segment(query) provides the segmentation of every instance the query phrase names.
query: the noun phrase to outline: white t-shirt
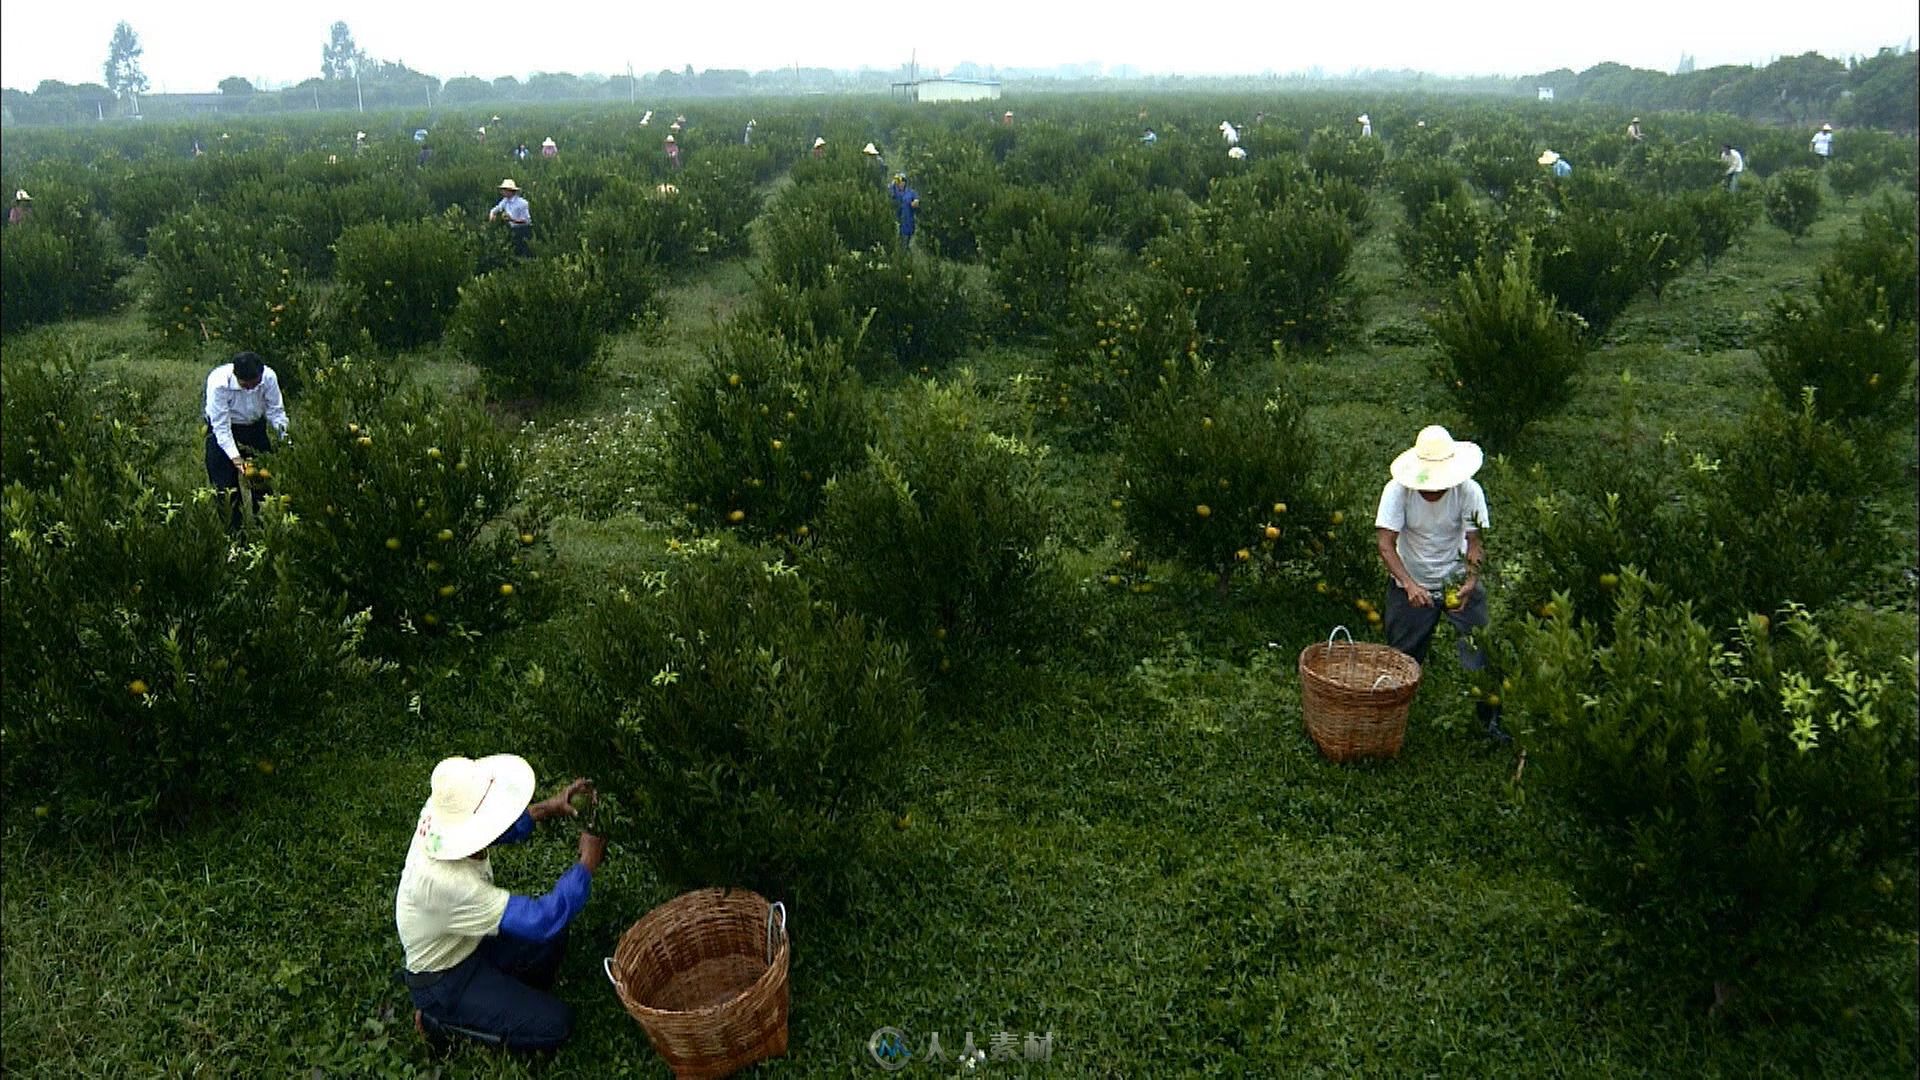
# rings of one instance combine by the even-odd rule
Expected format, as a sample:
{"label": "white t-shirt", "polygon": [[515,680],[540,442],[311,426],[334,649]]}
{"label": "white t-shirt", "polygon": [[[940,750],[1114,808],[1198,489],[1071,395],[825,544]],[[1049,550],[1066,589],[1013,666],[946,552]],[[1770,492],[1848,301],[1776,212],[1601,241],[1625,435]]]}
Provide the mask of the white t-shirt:
{"label": "white t-shirt", "polygon": [[396,921],[405,953],[406,969],[417,974],[449,969],[464,960],[476,949],[481,939],[497,933],[511,893],[494,885],[489,859],[438,860],[428,857],[423,848],[426,812],[423,808],[422,821],[411,842],[396,898]]}
{"label": "white t-shirt", "polygon": [[1476,481],[1470,479],[1445,492],[1440,499],[1428,502],[1420,493],[1391,479],[1382,491],[1375,526],[1397,532],[1396,549],[1400,559],[1417,584],[1430,590],[1439,588],[1462,566],[1467,534],[1488,528],[1488,514],[1484,493]]}

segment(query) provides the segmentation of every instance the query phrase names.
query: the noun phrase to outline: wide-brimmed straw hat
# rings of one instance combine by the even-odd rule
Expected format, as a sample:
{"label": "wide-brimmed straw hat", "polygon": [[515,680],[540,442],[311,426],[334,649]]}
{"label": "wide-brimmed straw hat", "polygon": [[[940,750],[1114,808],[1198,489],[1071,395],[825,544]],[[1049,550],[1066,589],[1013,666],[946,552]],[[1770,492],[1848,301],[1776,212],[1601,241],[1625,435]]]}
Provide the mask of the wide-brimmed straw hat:
{"label": "wide-brimmed straw hat", "polygon": [[1830,124],[1824,123],[1823,124],[1820,129],[1820,130],[1824,132],[1830,132],[1833,130]]}
{"label": "wide-brimmed straw hat", "polygon": [[867,155],[878,156],[880,152],[873,142],[868,142],[862,149],[862,153]]}
{"label": "wide-brimmed straw hat", "polygon": [[1396,457],[1390,469],[1393,478],[1404,486],[1420,491],[1443,491],[1454,487],[1475,475],[1483,463],[1483,450],[1474,443],[1454,440],[1443,426],[1433,425],[1425,428],[1419,433],[1414,446]]}
{"label": "wide-brimmed straw hat", "polygon": [[1558,161],[1561,157],[1555,152],[1549,149],[1544,151],[1537,160],[1540,165],[1551,165]]}
{"label": "wide-brimmed straw hat", "polygon": [[541,144],[543,147],[548,146],[553,146],[557,145],[551,137],[548,137],[543,140]]}
{"label": "wide-brimmed straw hat", "polygon": [[422,844],[428,857],[441,860],[463,859],[488,847],[512,826],[529,805],[535,789],[535,777],[531,766],[517,755],[501,754],[475,760],[457,756],[440,761],[431,777],[431,795],[421,815]]}
{"label": "wide-brimmed straw hat", "polygon": [[14,200],[20,202],[28,202],[32,201],[32,197],[23,188],[15,192]]}
{"label": "wide-brimmed straw hat", "polygon": [[815,148],[825,147],[827,141],[822,137],[817,136],[812,145]]}
{"label": "wide-brimmed straw hat", "polygon": [[507,178],[502,181],[498,186],[498,190],[518,192],[519,188],[513,179]]}
{"label": "wide-brimmed straw hat", "polygon": [[1630,123],[1637,124],[1641,123],[1641,118],[1637,116],[1631,117]]}

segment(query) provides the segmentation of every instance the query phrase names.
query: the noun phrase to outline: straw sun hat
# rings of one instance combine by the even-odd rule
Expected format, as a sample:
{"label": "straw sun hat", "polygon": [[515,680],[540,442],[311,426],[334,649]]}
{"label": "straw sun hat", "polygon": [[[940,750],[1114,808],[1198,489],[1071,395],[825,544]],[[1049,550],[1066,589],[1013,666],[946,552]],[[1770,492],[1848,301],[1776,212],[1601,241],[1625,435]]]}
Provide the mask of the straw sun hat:
{"label": "straw sun hat", "polygon": [[32,198],[24,188],[16,191],[14,198],[18,202],[31,202]]}
{"label": "straw sun hat", "polygon": [[812,145],[815,148],[820,148],[826,146],[826,140],[822,137],[817,136]]}
{"label": "straw sun hat", "polygon": [[502,181],[498,186],[498,190],[517,192],[520,190],[516,183],[510,177]]}
{"label": "straw sun hat", "polygon": [[1833,130],[1830,124],[1824,122],[1820,129],[1822,132],[1830,132]]}
{"label": "straw sun hat", "polygon": [[1561,156],[1549,149],[1544,151],[1538,159],[1538,163],[1544,166],[1553,164],[1559,160]]}
{"label": "straw sun hat", "polygon": [[878,156],[880,152],[876,147],[874,143],[869,142],[862,148],[862,153],[871,156]]}
{"label": "straw sun hat", "polygon": [[423,811],[420,825],[425,853],[431,858],[450,861],[468,857],[497,841],[528,807],[536,786],[532,766],[516,755],[502,754],[475,760],[457,756],[440,761],[432,774],[431,795]]}
{"label": "straw sun hat", "polygon": [[1483,450],[1474,443],[1454,440],[1443,426],[1433,425],[1425,428],[1419,433],[1414,446],[1396,457],[1390,468],[1392,477],[1404,486],[1421,491],[1444,491],[1454,487],[1475,475],[1483,463]]}

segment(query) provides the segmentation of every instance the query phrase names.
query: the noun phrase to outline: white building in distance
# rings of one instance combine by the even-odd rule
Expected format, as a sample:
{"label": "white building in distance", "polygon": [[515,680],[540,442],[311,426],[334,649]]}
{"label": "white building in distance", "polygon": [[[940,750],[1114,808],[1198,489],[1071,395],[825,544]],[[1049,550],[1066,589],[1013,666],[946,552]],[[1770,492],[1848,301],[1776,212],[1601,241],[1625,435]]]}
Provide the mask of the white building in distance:
{"label": "white building in distance", "polygon": [[946,78],[927,78],[907,82],[893,83],[891,87],[892,96],[922,103],[982,101],[999,100],[1001,87],[997,80]]}

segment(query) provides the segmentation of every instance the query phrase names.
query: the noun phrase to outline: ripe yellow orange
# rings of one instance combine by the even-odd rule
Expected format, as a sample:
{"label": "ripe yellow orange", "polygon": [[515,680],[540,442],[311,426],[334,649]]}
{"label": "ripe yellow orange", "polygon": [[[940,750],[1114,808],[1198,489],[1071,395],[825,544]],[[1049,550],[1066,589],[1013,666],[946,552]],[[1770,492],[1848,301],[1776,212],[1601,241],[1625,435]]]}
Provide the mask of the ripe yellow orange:
{"label": "ripe yellow orange", "polygon": [[51,811],[51,807],[46,804],[36,805],[33,812],[35,816],[39,818],[46,818],[50,816]]}
{"label": "ripe yellow orange", "polygon": [[149,691],[149,685],[143,680],[139,679],[135,679],[130,682],[128,687],[131,693],[135,696],[145,696]]}
{"label": "ripe yellow orange", "polygon": [[933,635],[936,640],[944,641],[947,637],[947,630],[943,627],[935,628]]}
{"label": "ripe yellow orange", "polygon": [[535,536],[531,533],[521,533],[519,539],[523,545],[532,545],[535,541]]}
{"label": "ripe yellow orange", "polygon": [[261,759],[256,762],[256,767],[261,774],[271,775],[275,769],[274,763],[267,759]]}
{"label": "ripe yellow orange", "polygon": [[1212,417],[1203,417],[1202,424],[1203,429],[1211,429],[1214,423]]}
{"label": "ripe yellow orange", "polygon": [[745,520],[746,514],[744,510],[735,509],[727,514],[727,521],[731,523],[737,524]]}
{"label": "ripe yellow orange", "polygon": [[739,374],[735,373],[729,375],[727,380],[730,387],[737,387],[741,385],[742,380]]}
{"label": "ripe yellow orange", "polygon": [[1269,525],[1264,530],[1264,535],[1267,540],[1277,540],[1280,535],[1280,530],[1275,526]]}
{"label": "ripe yellow orange", "polygon": [[1276,514],[1283,514],[1287,512],[1287,504],[1283,502],[1278,502],[1273,505],[1273,512]]}
{"label": "ripe yellow orange", "polygon": [[438,595],[443,598],[447,598],[453,596],[456,590],[453,585],[450,584],[441,586],[438,590]]}
{"label": "ripe yellow orange", "polygon": [[454,537],[452,530],[444,528],[437,533],[437,539],[443,542],[451,541]]}
{"label": "ripe yellow orange", "polygon": [[1322,595],[1327,595],[1330,591],[1330,587],[1326,581],[1319,581],[1315,587],[1317,592]]}
{"label": "ripe yellow orange", "polygon": [[1196,514],[1203,519],[1211,516],[1211,508],[1205,504],[1200,504],[1196,506]]}
{"label": "ripe yellow orange", "polygon": [[1251,555],[1249,549],[1242,548],[1235,551],[1235,557],[1237,561],[1245,562],[1250,560]]}
{"label": "ripe yellow orange", "polygon": [[426,625],[431,626],[437,625],[439,620],[436,614],[428,613],[423,616],[423,621]]}
{"label": "ripe yellow orange", "polygon": [[797,536],[803,538],[807,537],[810,533],[809,527],[805,523],[796,528],[795,532]]}
{"label": "ripe yellow orange", "polygon": [[1106,579],[1108,585],[1116,587],[1122,584],[1124,579],[1121,575],[1115,574],[1109,574]]}
{"label": "ripe yellow orange", "polygon": [[372,439],[368,436],[363,435],[356,440],[356,444],[363,449],[372,446]]}
{"label": "ripe yellow orange", "polygon": [[1382,616],[1376,611],[1369,611],[1366,615],[1367,622],[1370,626],[1377,627],[1381,626],[1383,622]]}
{"label": "ripe yellow orange", "polygon": [[1115,498],[1109,501],[1112,509],[1119,510],[1123,508],[1123,502],[1120,498]]}
{"label": "ripe yellow orange", "polygon": [[1343,523],[1344,519],[1344,514],[1340,511],[1334,511],[1331,517],[1331,523],[1337,526]]}
{"label": "ripe yellow orange", "polygon": [[773,451],[781,451],[785,445],[781,439],[773,439],[770,444]]}
{"label": "ripe yellow orange", "polygon": [[502,583],[499,587],[499,592],[502,597],[511,597],[515,590],[513,585],[509,583]]}
{"label": "ripe yellow orange", "polygon": [[1611,573],[1605,573],[1599,576],[1599,583],[1604,589],[1611,590],[1615,589],[1619,584],[1619,578],[1617,574]]}
{"label": "ripe yellow orange", "polygon": [[390,550],[398,550],[401,546],[401,541],[396,537],[389,537],[385,542],[385,546]]}
{"label": "ripe yellow orange", "polygon": [[430,459],[438,459],[443,455],[438,447],[429,447],[426,453]]}

